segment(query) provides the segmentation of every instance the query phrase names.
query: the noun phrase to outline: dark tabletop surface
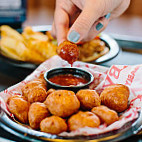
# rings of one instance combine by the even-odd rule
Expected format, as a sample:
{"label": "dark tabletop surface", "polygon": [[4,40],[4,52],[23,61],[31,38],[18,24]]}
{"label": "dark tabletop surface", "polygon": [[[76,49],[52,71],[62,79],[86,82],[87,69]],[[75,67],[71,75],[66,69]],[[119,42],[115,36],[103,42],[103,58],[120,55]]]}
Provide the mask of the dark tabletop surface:
{"label": "dark tabletop surface", "polygon": [[[30,74],[33,70],[29,69],[25,69],[13,66],[0,60],[0,91],[6,89],[6,88],[15,84],[23,80],[26,76]],[[140,54],[129,52],[121,51],[118,56],[110,61],[100,64],[104,66],[108,66],[108,67],[114,64],[129,64],[127,65],[141,64],[142,62],[142,55]],[[14,141],[25,141],[13,135],[8,132],[7,132],[1,128],[0,129],[0,137],[1,137]],[[142,136],[140,135],[134,135],[136,136],[131,136],[131,137],[124,140],[122,141],[125,142],[141,142],[142,140]],[[0,138],[0,141],[5,141],[2,139]]]}

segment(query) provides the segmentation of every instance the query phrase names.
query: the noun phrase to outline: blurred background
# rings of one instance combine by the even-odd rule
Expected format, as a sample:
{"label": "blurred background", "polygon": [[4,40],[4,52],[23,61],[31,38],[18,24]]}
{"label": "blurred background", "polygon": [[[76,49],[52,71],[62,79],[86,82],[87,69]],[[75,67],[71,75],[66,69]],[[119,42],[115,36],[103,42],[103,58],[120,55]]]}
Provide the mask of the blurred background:
{"label": "blurred background", "polygon": [[[55,6],[55,0],[0,0],[0,24],[9,24],[16,28],[28,26],[39,25],[47,25],[52,24]],[[131,4],[127,11],[120,17],[112,21],[111,22],[107,28],[106,31],[108,33],[114,33],[118,34],[125,35],[142,36],[142,9],[141,11],[142,0],[131,0]]]}

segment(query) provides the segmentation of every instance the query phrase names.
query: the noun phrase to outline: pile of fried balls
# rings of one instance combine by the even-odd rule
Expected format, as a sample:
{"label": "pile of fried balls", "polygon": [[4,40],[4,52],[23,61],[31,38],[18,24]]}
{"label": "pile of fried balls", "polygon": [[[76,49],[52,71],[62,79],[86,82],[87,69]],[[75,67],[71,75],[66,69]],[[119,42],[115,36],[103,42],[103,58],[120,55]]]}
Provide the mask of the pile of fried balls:
{"label": "pile of fried balls", "polygon": [[109,86],[104,89],[100,95],[94,90],[89,89],[85,89],[79,90],[76,94],[72,91],[66,90],[61,90],[47,89],[47,85],[42,74],[38,79],[31,81],[24,85],[22,89],[22,95],[14,95],[9,98],[7,102],[10,111],[18,121],[22,123],[27,124],[33,129],[52,134],[58,134],[64,132],[69,132],[74,131],[80,128],[87,127],[91,127],[93,128],[98,127],[102,124],[110,125],[116,121],[118,121],[120,117],[119,117],[118,113],[126,110],[128,106],[129,90],[127,86],[121,84],[117,84]]}

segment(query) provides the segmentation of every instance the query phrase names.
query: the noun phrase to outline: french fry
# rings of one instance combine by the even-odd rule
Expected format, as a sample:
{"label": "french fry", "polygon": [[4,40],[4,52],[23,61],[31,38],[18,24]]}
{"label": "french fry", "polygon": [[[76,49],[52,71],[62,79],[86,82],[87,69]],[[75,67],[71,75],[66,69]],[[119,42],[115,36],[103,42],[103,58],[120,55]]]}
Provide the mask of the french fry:
{"label": "french fry", "polygon": [[56,40],[54,38],[48,30],[46,33],[46,34],[49,39],[49,41]]}
{"label": "french fry", "polygon": [[31,27],[26,27],[23,32],[22,35],[20,34],[15,30],[8,26],[4,25],[2,26],[1,27],[1,34],[0,51],[2,55],[3,53],[3,55],[16,60],[26,61],[36,63],[38,64],[53,56],[54,55],[56,55],[56,46],[51,43],[48,42],[48,36],[40,32],[34,32]]}
{"label": "french fry", "polygon": [[21,60],[21,58],[17,55],[14,53],[10,51],[9,50],[9,49],[2,46],[0,46],[0,53],[5,56],[12,59],[17,60]]}
{"label": "french fry", "polygon": [[[57,46],[49,42],[47,44],[47,50],[48,48],[47,53],[49,54],[46,54],[46,57],[47,59],[57,54],[56,50],[57,48]],[[48,55],[48,56],[47,57],[47,55]]]}
{"label": "french fry", "polygon": [[24,54],[25,58],[25,61],[37,64],[39,64],[45,61],[45,60],[41,55],[34,51],[28,49],[28,50],[25,51],[25,56]]}
{"label": "french fry", "polygon": [[1,42],[1,46],[4,50],[4,48],[8,50],[6,51],[8,51],[20,57],[21,60],[25,60],[24,59],[23,55],[26,49],[25,45],[20,41],[10,37],[2,37]]}
{"label": "french fry", "polygon": [[27,45],[28,48],[30,48],[30,50],[35,51],[43,57],[44,57],[45,60],[55,55],[56,55],[56,46],[51,43],[50,43],[46,41],[30,41],[30,39]]}
{"label": "french fry", "polygon": [[[40,63],[44,61],[44,57],[43,59],[42,56],[41,56],[34,51],[33,52],[27,48],[26,47],[23,42],[20,41],[10,37],[2,37],[1,41],[1,45],[0,48],[3,54],[9,56],[7,57],[12,57],[10,58],[24,61],[28,61],[38,63]],[[18,57],[20,58],[17,58]]]}
{"label": "french fry", "polygon": [[21,34],[17,32],[17,31],[6,25],[2,25],[0,28],[1,33],[1,37],[10,37],[23,42],[24,40],[24,39]]}
{"label": "french fry", "polygon": [[34,32],[31,27],[26,27],[23,32],[22,35],[24,39],[26,42],[30,40],[35,40],[44,41],[48,41],[48,37],[44,34],[40,32]]}
{"label": "french fry", "polygon": [[51,35],[50,31],[47,31],[46,34],[48,38],[50,43],[51,43],[57,47],[58,46],[57,39],[56,39]]}

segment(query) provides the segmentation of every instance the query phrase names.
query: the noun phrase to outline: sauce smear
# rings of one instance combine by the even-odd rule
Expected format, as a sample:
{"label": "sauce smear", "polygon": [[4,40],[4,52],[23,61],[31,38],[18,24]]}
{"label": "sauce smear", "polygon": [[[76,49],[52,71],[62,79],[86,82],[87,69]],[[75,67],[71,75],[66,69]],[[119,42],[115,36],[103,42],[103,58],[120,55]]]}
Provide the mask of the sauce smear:
{"label": "sauce smear", "polygon": [[64,86],[79,86],[87,83],[88,81],[83,78],[75,76],[74,76],[71,74],[66,74],[62,75],[58,75],[51,78],[48,80],[51,81],[53,83]]}

